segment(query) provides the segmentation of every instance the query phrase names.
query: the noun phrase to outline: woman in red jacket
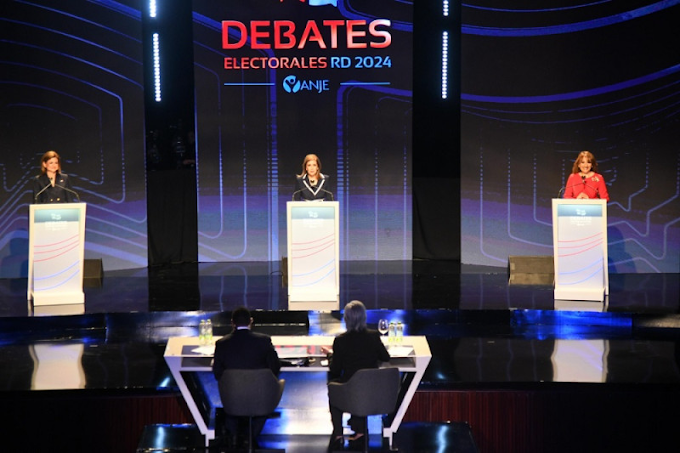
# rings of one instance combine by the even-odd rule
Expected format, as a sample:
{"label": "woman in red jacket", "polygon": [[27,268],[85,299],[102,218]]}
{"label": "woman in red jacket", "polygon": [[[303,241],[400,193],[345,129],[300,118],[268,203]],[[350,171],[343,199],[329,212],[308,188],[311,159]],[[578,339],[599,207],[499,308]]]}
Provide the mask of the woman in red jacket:
{"label": "woman in red jacket", "polygon": [[564,198],[580,199],[599,198],[609,201],[609,197],[604,179],[602,175],[597,173],[598,169],[596,160],[593,154],[588,151],[582,151],[579,154],[572,167],[572,172],[567,181]]}

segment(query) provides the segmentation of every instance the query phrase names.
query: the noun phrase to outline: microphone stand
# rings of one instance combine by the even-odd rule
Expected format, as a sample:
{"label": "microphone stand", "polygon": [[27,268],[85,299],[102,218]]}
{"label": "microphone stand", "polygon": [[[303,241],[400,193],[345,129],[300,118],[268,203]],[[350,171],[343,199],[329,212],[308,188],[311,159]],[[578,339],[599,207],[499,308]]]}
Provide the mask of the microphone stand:
{"label": "microphone stand", "polygon": [[75,195],[78,203],[80,200],[78,193],[73,190],[57,184],[55,184],[55,187],[58,187]]}

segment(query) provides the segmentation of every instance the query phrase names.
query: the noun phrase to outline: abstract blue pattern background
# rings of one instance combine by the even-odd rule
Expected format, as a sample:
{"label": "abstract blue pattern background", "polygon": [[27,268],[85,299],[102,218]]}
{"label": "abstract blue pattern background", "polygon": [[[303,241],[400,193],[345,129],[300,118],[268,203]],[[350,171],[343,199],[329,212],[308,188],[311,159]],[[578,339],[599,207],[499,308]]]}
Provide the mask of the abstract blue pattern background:
{"label": "abstract blue pattern background", "polygon": [[54,150],[61,154],[63,171],[70,176],[74,188],[87,205],[86,258],[102,258],[106,270],[147,266],[147,243],[144,147],[144,113],[141,26],[141,15],[138,1],[7,1],[0,2],[0,134],[1,139],[0,170],[2,185],[0,192],[0,276],[6,277],[26,276],[28,245],[28,206],[32,201],[32,177],[40,173],[40,159],[45,151]]}
{"label": "abstract blue pattern background", "polygon": [[608,205],[609,272],[678,272],[680,243],[680,155],[678,144],[680,97],[680,55],[675,44],[680,13],[680,1],[636,1],[614,2],[605,1],[566,5],[556,2],[543,2],[530,9],[505,2],[467,2],[462,5],[461,187],[462,205],[462,263],[505,267],[509,255],[552,255],[551,199],[563,188],[579,150],[593,151],[606,182],[611,201]]}
{"label": "abstract blue pattern background", "polygon": [[[330,189],[340,204],[342,260],[411,260],[412,2],[379,1],[327,2],[272,1],[215,2],[196,0],[194,4],[194,45],[198,155],[199,261],[277,261],[286,254],[286,202],[291,199],[304,155],[314,153],[321,157],[323,173],[330,176]],[[270,21],[283,20],[294,21],[300,31],[310,19],[322,25],[323,20],[371,20],[390,18],[391,47],[384,49],[344,49],[344,25],[338,35],[339,49],[331,49],[328,30],[321,31],[329,44],[325,50],[313,42],[301,49],[251,49],[250,42],[242,48],[222,50],[221,21],[234,19],[248,25],[251,20]],[[224,69],[223,59],[297,57],[346,56],[353,65],[349,68]],[[313,83],[329,89],[294,91],[304,83]],[[356,68],[356,59],[369,56],[372,67]],[[376,66],[386,58],[390,58],[391,66]],[[240,40],[240,34],[233,32],[232,40]]]}

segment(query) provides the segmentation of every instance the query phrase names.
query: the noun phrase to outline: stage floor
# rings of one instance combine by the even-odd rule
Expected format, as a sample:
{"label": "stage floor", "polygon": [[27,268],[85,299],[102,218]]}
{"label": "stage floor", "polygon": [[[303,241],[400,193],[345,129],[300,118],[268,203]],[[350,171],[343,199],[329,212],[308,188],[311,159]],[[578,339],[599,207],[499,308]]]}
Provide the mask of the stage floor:
{"label": "stage floor", "polygon": [[[566,382],[655,382],[680,383],[677,344],[680,321],[679,274],[610,274],[610,294],[605,303],[554,301],[551,285],[509,285],[507,271],[499,268],[463,268],[452,262],[413,261],[409,262],[344,263],[338,307],[356,298],[368,306],[368,325],[375,327],[380,317],[403,321],[406,335],[427,335],[433,357],[422,386],[448,387],[463,383]],[[0,373],[0,388],[7,390],[47,388],[98,388],[161,387],[174,385],[161,355],[168,337],[197,335],[199,320],[211,317],[216,335],[229,333],[229,312],[242,304],[255,312],[255,329],[273,335],[334,335],[343,329],[341,311],[290,310],[286,289],[276,263],[218,263],[214,264],[187,264],[130,271],[105,272],[100,286],[85,287],[85,304],[31,308],[26,299],[26,279],[0,279],[0,367],[14,370],[8,383],[8,373]],[[35,373],[37,347],[52,355],[67,347],[80,350],[65,355],[81,354],[84,373],[77,382],[52,382],[51,373]],[[119,376],[117,369],[134,361],[135,369]],[[98,373],[91,371],[88,362],[97,362]]]}
{"label": "stage floor", "polygon": [[[610,294],[605,303],[554,301],[552,284],[510,284],[506,268],[470,266],[448,261],[414,261],[410,262],[341,262],[340,297],[336,308],[354,299],[361,300],[369,310],[411,310],[434,309],[463,310],[560,310],[639,314],[677,314],[680,310],[680,274],[610,274]],[[196,311],[213,312],[228,311],[241,304],[255,310],[298,310],[289,303],[284,276],[277,263],[216,263],[172,265],[130,270],[106,271],[100,285],[85,288],[85,304],[74,307],[40,308],[33,312],[26,301],[27,279],[0,279],[0,317],[22,317],[36,315],[65,314],[70,311],[77,314],[179,311],[192,312]]]}
{"label": "stage floor", "polygon": [[[229,333],[229,312],[242,304],[254,311],[255,330],[272,335],[334,335],[343,330],[342,315],[337,308],[356,298],[368,307],[368,324],[374,328],[381,317],[404,322],[407,335],[427,335],[433,357],[421,384],[421,390],[508,388],[571,384],[680,386],[680,282],[678,274],[610,274],[610,295],[604,303],[555,301],[551,285],[509,285],[506,268],[465,268],[454,262],[415,261],[411,262],[342,263],[340,299],[332,310],[298,309],[288,301],[285,280],[276,263],[240,263],[186,264],[128,271],[105,272],[100,284],[85,288],[85,304],[32,309],[26,300],[26,279],[0,279],[0,393],[66,390],[178,392],[163,357],[167,337],[196,335],[200,319],[211,318],[216,336]],[[330,421],[322,419],[320,431],[330,428]]]}

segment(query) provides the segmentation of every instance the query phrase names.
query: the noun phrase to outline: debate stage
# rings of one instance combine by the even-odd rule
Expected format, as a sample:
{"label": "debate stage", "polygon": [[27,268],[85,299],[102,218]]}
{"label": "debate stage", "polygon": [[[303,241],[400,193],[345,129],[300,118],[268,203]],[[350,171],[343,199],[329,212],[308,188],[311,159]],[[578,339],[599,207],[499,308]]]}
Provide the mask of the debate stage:
{"label": "debate stage", "polygon": [[[368,323],[374,328],[380,318],[402,319],[408,335],[426,335],[433,357],[393,444],[402,452],[662,451],[680,441],[676,426],[680,418],[680,282],[678,274],[610,274],[610,294],[606,303],[555,301],[550,284],[510,284],[506,268],[466,267],[452,261],[342,262],[340,307],[353,298],[362,300],[369,310]],[[211,317],[216,336],[229,332],[229,311],[242,304],[255,311],[255,330],[272,335],[333,335],[342,329],[340,311],[301,310],[289,303],[279,263],[217,263],[178,265],[126,271],[108,271],[85,287],[85,304],[31,310],[26,301],[26,279],[0,279],[0,399],[3,409],[2,451],[211,451],[220,451],[218,447],[204,448],[191,425],[193,420],[162,356],[169,336],[196,336],[199,320]],[[285,435],[287,415],[268,421],[261,446],[284,448],[290,453],[323,451],[329,437],[318,433],[331,427],[324,417],[305,435]]]}

